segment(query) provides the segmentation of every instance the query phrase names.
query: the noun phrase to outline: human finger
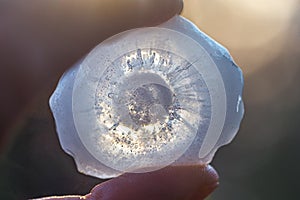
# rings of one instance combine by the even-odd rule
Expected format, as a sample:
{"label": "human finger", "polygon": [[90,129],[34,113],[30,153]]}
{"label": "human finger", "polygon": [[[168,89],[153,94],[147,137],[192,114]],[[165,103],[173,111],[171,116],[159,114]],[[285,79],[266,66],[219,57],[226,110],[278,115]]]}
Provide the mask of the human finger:
{"label": "human finger", "polygon": [[[126,174],[98,185],[92,189],[91,193],[83,197],[78,196],[74,196],[72,200],[78,199],[97,200],[150,200],[201,200],[208,196],[218,185],[218,176],[216,171],[211,166],[207,165],[207,166],[174,166],[165,168],[154,172],[135,174]],[[67,197],[56,197],[61,200]],[[49,200],[54,200],[51,197]]]}

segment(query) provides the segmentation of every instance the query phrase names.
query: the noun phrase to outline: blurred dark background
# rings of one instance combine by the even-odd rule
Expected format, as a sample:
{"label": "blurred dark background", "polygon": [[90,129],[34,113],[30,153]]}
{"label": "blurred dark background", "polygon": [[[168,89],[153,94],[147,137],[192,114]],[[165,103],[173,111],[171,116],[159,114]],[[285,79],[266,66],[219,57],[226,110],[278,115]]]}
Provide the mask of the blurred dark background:
{"label": "blurred dark background", "polygon": [[[217,153],[212,163],[219,173],[220,177],[220,187],[207,199],[212,200],[259,200],[270,199],[274,200],[291,199],[299,199],[300,159],[299,147],[300,143],[300,19],[300,0],[294,0],[190,0],[186,0],[183,15],[193,21],[205,32],[228,48],[236,61],[241,67],[244,73],[245,79],[244,100],[246,112],[239,133],[232,143],[220,149]],[[20,199],[63,194],[85,194],[96,184],[100,182],[98,179],[79,174],[72,159],[61,150],[55,130],[53,119],[48,106],[48,100],[51,92],[55,88],[47,88],[35,101],[12,131],[10,143],[0,157],[0,189],[1,199]]]}

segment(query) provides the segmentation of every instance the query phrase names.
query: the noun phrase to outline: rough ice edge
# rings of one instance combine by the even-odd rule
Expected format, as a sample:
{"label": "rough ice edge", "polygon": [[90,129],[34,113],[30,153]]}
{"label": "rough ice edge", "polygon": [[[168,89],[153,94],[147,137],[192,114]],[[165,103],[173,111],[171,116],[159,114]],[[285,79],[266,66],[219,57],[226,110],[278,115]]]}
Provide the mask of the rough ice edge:
{"label": "rough ice edge", "polygon": [[[63,75],[59,81],[57,87],[51,97],[50,96],[49,104],[55,119],[56,128],[61,146],[64,151],[71,156],[72,156],[75,161],[78,171],[85,174],[97,177],[101,174],[101,178],[105,179],[115,177],[123,173],[112,169],[104,165],[90,155],[81,142],[78,136],[78,134],[75,128],[72,111],[72,95],[74,80],[77,74],[78,69],[82,61],[81,59],[80,61],[67,71]],[[87,163],[82,160],[82,158],[91,160],[90,163]]]}
{"label": "rough ice edge", "polygon": [[[226,91],[227,97],[227,113],[225,122],[223,130],[220,137],[217,142],[213,149],[207,154],[203,154],[200,149],[199,158],[201,159],[201,163],[205,164],[210,163],[214,155],[219,148],[231,142],[239,130],[240,124],[244,114],[244,105],[242,99],[242,92],[244,83],[241,69],[237,66],[227,49],[204,33],[200,31],[198,27],[188,20],[180,16],[176,16],[159,26],[171,29],[185,34],[192,38],[200,44],[210,55],[218,67],[222,75]],[[232,102],[231,99],[236,99],[236,103],[230,104]],[[240,83],[234,86],[233,83]],[[238,122],[234,124],[228,122]],[[235,88],[234,92],[231,88]],[[231,80],[234,78],[236,80]]]}

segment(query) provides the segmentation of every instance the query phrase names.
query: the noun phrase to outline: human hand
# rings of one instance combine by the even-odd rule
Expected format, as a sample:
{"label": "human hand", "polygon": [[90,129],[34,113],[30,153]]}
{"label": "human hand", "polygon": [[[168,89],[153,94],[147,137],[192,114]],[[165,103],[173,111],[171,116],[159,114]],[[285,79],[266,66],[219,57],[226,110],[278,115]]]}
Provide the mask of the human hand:
{"label": "human hand", "polygon": [[[115,34],[128,29],[144,26],[152,26],[162,23],[176,14],[181,12],[182,6],[182,0],[113,0],[66,0],[62,1],[56,0],[29,0],[23,1],[12,0],[0,2],[0,65],[0,86],[1,96],[0,113],[1,147],[5,142],[5,133],[14,123],[21,112],[34,98],[40,92],[51,85],[54,89],[54,84],[65,70],[86,54],[89,50],[102,41]],[[108,181],[95,187],[85,198],[90,199],[105,199],[109,200],[118,199],[126,200],[147,199],[163,200],[174,199],[202,199],[210,193],[217,185],[217,173],[209,166],[186,166],[182,167],[170,167],[154,172],[142,174],[125,174],[117,178]],[[84,197],[74,196],[72,197],[60,197],[64,199],[79,199]]]}

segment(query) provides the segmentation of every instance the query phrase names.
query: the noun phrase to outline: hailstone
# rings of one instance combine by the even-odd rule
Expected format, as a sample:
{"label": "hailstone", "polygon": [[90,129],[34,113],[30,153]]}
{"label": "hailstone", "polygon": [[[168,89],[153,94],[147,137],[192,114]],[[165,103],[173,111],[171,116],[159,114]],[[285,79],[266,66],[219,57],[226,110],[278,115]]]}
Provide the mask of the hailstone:
{"label": "hailstone", "polygon": [[50,106],[54,116],[61,145],[66,152],[74,157],[79,171],[86,174],[101,178],[111,178],[127,172],[138,173],[153,171],[171,165],[181,165],[208,164],[219,147],[230,142],[237,132],[244,112],[242,98],[243,79],[241,70],[237,67],[227,50],[202,32],[188,20],[180,16],[176,16],[168,21],[156,27],[141,28],[125,31],[106,40],[94,48],[87,56],[66,72],[60,80],[56,89],[50,99]]}

